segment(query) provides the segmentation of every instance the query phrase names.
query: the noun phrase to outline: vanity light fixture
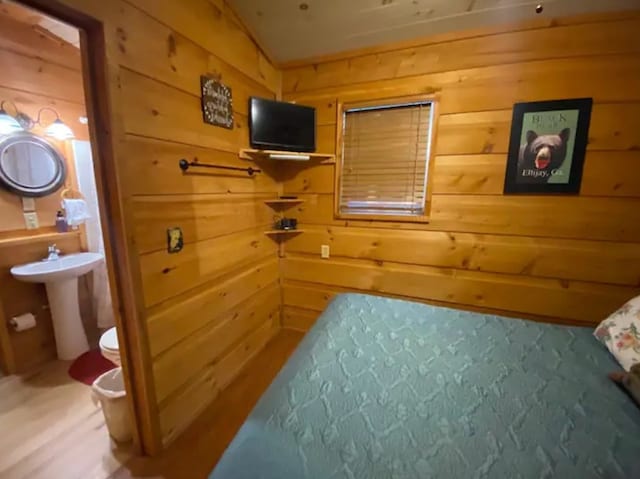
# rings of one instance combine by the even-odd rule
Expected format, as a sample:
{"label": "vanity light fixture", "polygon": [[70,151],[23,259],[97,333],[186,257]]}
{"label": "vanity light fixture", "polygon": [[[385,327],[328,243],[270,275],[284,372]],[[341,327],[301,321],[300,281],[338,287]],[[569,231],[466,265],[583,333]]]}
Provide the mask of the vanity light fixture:
{"label": "vanity light fixture", "polygon": [[[43,126],[41,119],[42,112],[47,110],[56,115],[55,120],[44,129],[44,135],[60,140],[66,140],[75,138],[73,131],[61,120],[57,111],[50,107],[43,107],[38,112],[37,120],[35,121],[27,114],[19,111],[15,104],[11,101],[3,100],[0,104],[0,135],[6,135],[22,131],[30,131],[37,125]],[[11,104],[16,112],[15,116],[9,115],[4,107],[6,103]]]}
{"label": "vanity light fixture", "polygon": [[58,118],[50,125],[45,129],[45,135],[52,137],[59,140],[63,140],[72,139],[75,137],[72,131],[62,120]]}
{"label": "vanity light fixture", "polygon": [[48,107],[44,107],[39,110],[37,123],[42,125],[41,119],[41,115],[43,111],[47,110],[52,112],[56,115],[56,119],[48,126],[44,130],[45,135],[53,138],[59,140],[65,140],[72,139],[75,137],[73,132],[70,127],[65,124],[61,119],[57,111],[52,108]]}
{"label": "vanity light fixture", "polygon": [[[4,108],[5,103],[9,103],[6,101],[2,101],[0,104],[0,135],[5,135],[21,131],[24,129],[17,120],[12,116],[8,114]],[[17,112],[17,109],[13,103],[12,104]]]}

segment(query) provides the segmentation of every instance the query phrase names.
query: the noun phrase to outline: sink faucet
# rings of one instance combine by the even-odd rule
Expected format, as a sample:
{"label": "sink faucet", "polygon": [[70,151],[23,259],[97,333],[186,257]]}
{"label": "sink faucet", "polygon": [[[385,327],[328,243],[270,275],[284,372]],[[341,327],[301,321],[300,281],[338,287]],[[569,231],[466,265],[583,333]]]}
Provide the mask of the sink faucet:
{"label": "sink faucet", "polygon": [[57,249],[56,244],[51,244],[53,245],[48,246],[48,255],[46,259],[43,261],[51,261],[58,260],[59,258],[60,251],[61,250]]}

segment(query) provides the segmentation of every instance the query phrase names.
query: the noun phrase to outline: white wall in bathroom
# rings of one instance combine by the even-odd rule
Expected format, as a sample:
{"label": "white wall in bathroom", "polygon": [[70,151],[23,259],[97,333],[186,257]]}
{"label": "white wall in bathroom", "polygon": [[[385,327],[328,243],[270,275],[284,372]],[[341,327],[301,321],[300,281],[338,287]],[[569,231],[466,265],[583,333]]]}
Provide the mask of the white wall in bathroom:
{"label": "white wall in bathroom", "polygon": [[90,142],[73,140],[72,145],[77,181],[79,189],[88,205],[89,213],[91,217],[86,223],[86,229],[87,241],[90,252],[91,251],[104,253],[104,248],[100,223],[100,219],[96,184],[95,180],[93,162]]}
{"label": "white wall in bathroom", "polygon": [[[101,226],[97,190],[90,142],[74,140],[72,144],[76,175],[79,189],[88,205],[89,214],[91,218],[85,222],[88,250],[94,252],[104,253],[104,244]],[[114,322],[111,298],[106,267],[106,262],[100,267],[96,268],[93,273],[93,305],[99,328],[104,329],[114,326]]]}

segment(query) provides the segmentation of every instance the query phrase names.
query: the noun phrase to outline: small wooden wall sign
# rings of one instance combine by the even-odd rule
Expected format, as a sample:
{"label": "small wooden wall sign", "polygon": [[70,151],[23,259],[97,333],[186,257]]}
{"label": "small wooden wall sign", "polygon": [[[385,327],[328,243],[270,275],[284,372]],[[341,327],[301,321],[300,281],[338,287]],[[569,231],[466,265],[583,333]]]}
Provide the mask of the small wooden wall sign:
{"label": "small wooden wall sign", "polygon": [[201,75],[201,102],[204,122],[229,129],[233,129],[234,123],[231,88],[225,85],[215,78],[205,75]]}

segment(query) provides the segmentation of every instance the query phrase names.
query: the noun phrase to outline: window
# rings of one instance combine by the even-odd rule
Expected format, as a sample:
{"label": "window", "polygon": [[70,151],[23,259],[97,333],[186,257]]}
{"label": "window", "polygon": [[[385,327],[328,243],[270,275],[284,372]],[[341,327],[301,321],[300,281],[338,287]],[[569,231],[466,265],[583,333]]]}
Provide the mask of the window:
{"label": "window", "polygon": [[374,105],[352,105],[343,107],[342,120],[342,152],[338,180],[337,214],[341,217],[403,221],[418,221],[427,219],[428,207],[428,175],[434,126],[435,104],[432,99],[406,102],[397,101]]}

